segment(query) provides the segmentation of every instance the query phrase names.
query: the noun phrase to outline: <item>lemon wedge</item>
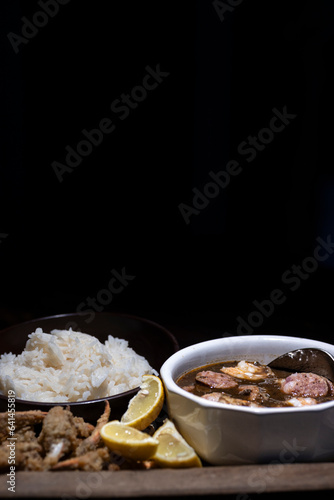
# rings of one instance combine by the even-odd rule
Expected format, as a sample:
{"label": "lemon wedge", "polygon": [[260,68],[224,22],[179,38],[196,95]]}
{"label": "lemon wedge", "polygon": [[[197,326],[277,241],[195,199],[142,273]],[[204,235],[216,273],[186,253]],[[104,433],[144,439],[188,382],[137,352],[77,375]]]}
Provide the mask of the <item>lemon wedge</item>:
{"label": "lemon wedge", "polygon": [[157,439],[147,434],[132,427],[126,425],[117,420],[114,420],[107,423],[101,428],[100,435],[105,445],[114,452],[123,456],[123,457],[135,460],[146,460],[152,457],[157,449],[159,443]]}
{"label": "lemon wedge", "polygon": [[121,418],[121,422],[131,427],[133,427],[139,430],[143,430],[149,426],[158,416],[163,407],[164,399],[164,390],[162,382],[160,378],[154,375],[143,375],[142,379],[142,383],[138,392],[130,401],[127,409]]}
{"label": "lemon wedge", "polygon": [[202,465],[201,460],[194,450],[185,440],[177,430],[173,422],[166,418],[163,424],[153,435],[153,436],[159,443],[156,451],[152,458],[159,466],[164,467],[178,468],[193,467],[201,467]]}

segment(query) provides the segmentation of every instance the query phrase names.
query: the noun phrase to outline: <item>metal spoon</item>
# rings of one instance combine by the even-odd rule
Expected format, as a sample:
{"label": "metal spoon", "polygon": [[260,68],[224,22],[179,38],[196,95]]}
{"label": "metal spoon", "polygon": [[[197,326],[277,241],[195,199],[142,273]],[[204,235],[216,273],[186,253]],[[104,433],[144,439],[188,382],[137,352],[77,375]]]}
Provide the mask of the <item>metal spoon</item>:
{"label": "metal spoon", "polygon": [[282,370],[294,372],[311,372],[327,378],[334,382],[334,357],[326,351],[315,348],[306,348],[302,349],[298,349],[284,354],[276,358],[268,364],[269,367]]}

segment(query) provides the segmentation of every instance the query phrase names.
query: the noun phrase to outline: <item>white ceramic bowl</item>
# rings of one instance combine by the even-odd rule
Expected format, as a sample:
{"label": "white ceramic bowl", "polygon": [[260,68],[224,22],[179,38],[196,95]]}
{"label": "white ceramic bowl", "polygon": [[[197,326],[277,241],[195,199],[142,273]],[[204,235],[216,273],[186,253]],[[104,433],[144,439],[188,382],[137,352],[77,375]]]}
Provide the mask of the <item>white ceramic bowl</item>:
{"label": "white ceramic bowl", "polygon": [[205,400],[178,387],[175,381],[182,374],[192,369],[208,364],[222,361],[246,359],[267,364],[276,357],[291,350],[308,347],[317,347],[334,354],[334,345],[308,339],[283,336],[264,335],[254,336],[250,335],[221,338],[200,343],[187,347],[175,353],[165,361],[161,368],[161,376],[165,386],[167,403],[169,415],[180,432],[202,459],[213,465],[255,463],[285,463],[326,461],[334,459],[334,401],[311,406],[284,408],[255,408],[229,405]]}

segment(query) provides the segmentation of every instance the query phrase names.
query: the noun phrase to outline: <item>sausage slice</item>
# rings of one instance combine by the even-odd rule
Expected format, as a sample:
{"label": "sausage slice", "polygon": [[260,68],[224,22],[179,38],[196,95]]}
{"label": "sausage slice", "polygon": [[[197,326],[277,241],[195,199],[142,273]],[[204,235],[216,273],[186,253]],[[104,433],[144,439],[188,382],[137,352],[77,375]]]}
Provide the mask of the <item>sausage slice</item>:
{"label": "sausage slice", "polygon": [[290,375],[282,381],[281,389],[285,394],[292,395],[298,397],[322,397],[332,393],[332,384],[326,378],[316,374],[312,373],[295,373]]}
{"label": "sausage slice", "polygon": [[202,371],[196,374],[196,381],[208,386],[211,388],[222,389],[227,389],[235,387],[238,385],[238,382],[230,376],[226,374],[212,371]]}

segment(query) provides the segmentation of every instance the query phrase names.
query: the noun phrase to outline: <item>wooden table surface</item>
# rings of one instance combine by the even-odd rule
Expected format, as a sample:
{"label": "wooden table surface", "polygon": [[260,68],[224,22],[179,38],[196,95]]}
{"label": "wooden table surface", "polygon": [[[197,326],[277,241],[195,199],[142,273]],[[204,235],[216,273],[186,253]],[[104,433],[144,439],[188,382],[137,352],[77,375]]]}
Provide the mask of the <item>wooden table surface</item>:
{"label": "wooden table surface", "polygon": [[0,498],[106,498],[165,497],[221,495],[234,495],[239,500],[247,500],[253,494],[268,494],[280,492],[311,492],[320,491],[324,493],[334,489],[334,463],[301,464],[296,463],[291,464],[228,466],[210,466],[199,469],[162,469],[89,472],[77,471],[49,472],[17,472],[15,480],[15,494],[8,490],[7,478],[4,474],[0,476]]}

